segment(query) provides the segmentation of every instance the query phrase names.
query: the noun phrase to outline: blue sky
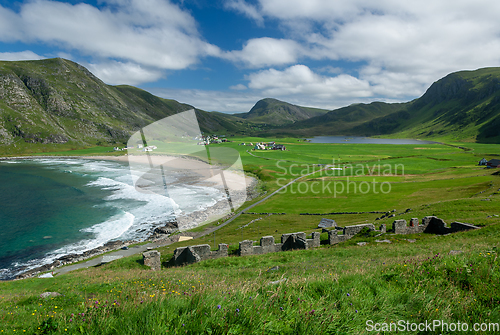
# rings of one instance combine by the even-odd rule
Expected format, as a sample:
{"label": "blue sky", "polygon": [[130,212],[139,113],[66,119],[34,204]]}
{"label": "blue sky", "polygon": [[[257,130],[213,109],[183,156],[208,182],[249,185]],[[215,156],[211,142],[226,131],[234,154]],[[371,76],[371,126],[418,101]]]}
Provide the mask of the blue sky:
{"label": "blue sky", "polygon": [[157,95],[187,103],[208,111],[246,112],[261,98],[272,97],[299,105],[332,109],[355,103],[377,101],[397,102],[411,100],[421,95],[435,81],[451,72],[500,65],[500,2],[493,0],[429,0],[411,1],[389,0],[222,0],[218,1],[198,0],[138,0],[58,1],[38,0],[17,2],[0,0],[0,60],[20,60],[62,57],[80,63],[110,85],[127,84],[143,88]]}

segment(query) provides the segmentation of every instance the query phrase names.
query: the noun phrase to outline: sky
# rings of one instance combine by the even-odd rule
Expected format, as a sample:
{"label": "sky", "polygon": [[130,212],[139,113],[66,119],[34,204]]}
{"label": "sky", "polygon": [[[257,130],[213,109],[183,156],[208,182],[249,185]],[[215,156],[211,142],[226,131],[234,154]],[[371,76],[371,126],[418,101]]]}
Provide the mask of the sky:
{"label": "sky", "polygon": [[248,112],[258,100],[268,97],[299,105],[331,110],[355,103],[368,103],[373,101],[400,102],[412,100],[421,96],[432,83],[452,72],[500,66],[500,1],[494,0],[267,0],[138,0],[52,1],[47,0],[13,1],[0,0],[0,60],[28,60],[61,57],[81,64],[106,83],[112,85],[128,84],[142,88],[156,95],[186,103],[207,111],[218,111],[227,113]]}

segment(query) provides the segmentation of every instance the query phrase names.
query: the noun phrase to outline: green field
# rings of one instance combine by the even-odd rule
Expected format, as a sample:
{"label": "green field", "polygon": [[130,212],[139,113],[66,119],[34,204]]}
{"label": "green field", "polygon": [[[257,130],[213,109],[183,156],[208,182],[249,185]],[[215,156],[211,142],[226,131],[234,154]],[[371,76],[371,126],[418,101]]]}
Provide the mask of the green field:
{"label": "green field", "polygon": [[[268,194],[299,175],[317,171],[253,208],[249,212],[281,214],[243,214],[214,234],[160,248],[165,267],[160,272],[152,272],[143,265],[141,254],[122,259],[99,267],[79,270],[50,279],[30,279],[0,283],[0,333],[164,334],[375,334],[380,332],[367,330],[367,322],[386,324],[403,320],[412,323],[439,320],[449,323],[466,322],[471,331],[474,323],[500,323],[500,266],[498,258],[500,226],[500,176],[497,171],[476,166],[481,158],[499,158],[500,145],[464,143],[408,145],[338,144],[312,144],[296,138],[275,139],[232,137],[232,142],[209,146],[232,147],[240,153],[245,171],[261,179],[260,190]],[[334,218],[340,226],[361,223],[386,224],[390,229],[393,219],[423,218],[434,214],[449,223],[457,220],[482,226],[479,230],[442,236],[423,234],[406,235],[360,236],[335,246],[323,245],[318,249],[244,257],[233,256],[182,267],[171,267],[169,261],[175,247],[208,243],[215,249],[218,243],[229,243],[231,252],[236,251],[239,241],[269,235],[279,239],[281,234],[299,231],[314,232],[321,218]],[[286,145],[287,151],[252,151],[252,147],[238,144],[272,140]],[[326,214],[336,212],[386,212],[395,210],[396,217],[377,220],[381,215],[376,213],[348,214]],[[106,150],[98,147],[78,151],[78,155],[94,155]],[[43,300],[38,296],[45,291],[58,292],[64,295]],[[440,327],[438,331],[410,331],[406,333],[457,333]],[[318,171],[326,164],[334,164],[343,170]],[[193,230],[199,232],[219,224],[215,222]],[[263,198],[263,194],[243,205],[240,210]],[[376,243],[377,239],[389,239],[392,243]],[[459,255],[449,255],[451,250],[460,250]],[[365,246],[356,245],[361,241],[369,243]],[[499,333],[495,329],[481,333]],[[305,213],[326,215],[300,215]]]}

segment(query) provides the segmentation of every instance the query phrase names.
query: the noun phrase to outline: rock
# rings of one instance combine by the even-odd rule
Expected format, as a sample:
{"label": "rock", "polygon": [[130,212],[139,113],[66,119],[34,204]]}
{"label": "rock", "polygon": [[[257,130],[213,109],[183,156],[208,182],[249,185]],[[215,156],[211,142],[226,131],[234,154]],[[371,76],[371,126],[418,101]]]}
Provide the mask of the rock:
{"label": "rock", "polygon": [[40,298],[44,298],[53,297],[61,296],[63,295],[57,292],[45,292],[41,294],[40,293]]}
{"label": "rock", "polygon": [[149,266],[152,270],[156,271],[161,269],[161,267],[160,252],[156,251],[157,250],[154,250],[143,253],[143,257],[144,265]]}
{"label": "rock", "polygon": [[167,222],[164,226],[160,227],[158,227],[153,231],[153,235],[168,235],[174,233],[178,231],[177,223],[175,222]]}
{"label": "rock", "polygon": [[415,243],[416,241],[416,239],[407,239],[407,241],[411,243]]}
{"label": "rock", "polygon": [[281,283],[287,281],[287,278],[284,278],[276,281],[272,281],[267,284],[269,285],[276,285]]}
{"label": "rock", "polygon": [[360,246],[364,246],[368,243],[366,242],[358,242],[357,245]]}
{"label": "rock", "polygon": [[337,225],[336,221],[332,219],[330,219],[322,218],[318,226],[318,228],[327,228],[336,227]]}
{"label": "rock", "polygon": [[449,255],[457,255],[463,253],[463,251],[461,250],[451,250],[449,253]]}
{"label": "rock", "polygon": [[374,242],[381,243],[390,243],[388,244],[393,243],[389,240],[385,239],[386,240],[377,240]]}

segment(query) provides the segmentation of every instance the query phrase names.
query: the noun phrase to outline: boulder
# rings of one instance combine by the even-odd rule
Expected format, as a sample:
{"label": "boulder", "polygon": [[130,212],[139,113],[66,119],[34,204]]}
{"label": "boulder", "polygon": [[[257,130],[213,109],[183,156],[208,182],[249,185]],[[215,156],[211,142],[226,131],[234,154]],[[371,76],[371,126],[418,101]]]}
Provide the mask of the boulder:
{"label": "boulder", "polygon": [[336,221],[332,219],[330,219],[322,218],[318,226],[318,228],[327,228],[336,227],[337,225]]}
{"label": "boulder", "polygon": [[143,257],[144,265],[145,265],[151,268],[151,270],[152,270],[156,271],[161,269],[161,267],[160,252],[159,252],[155,250],[151,250],[144,253],[143,252]]}

